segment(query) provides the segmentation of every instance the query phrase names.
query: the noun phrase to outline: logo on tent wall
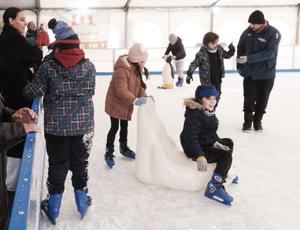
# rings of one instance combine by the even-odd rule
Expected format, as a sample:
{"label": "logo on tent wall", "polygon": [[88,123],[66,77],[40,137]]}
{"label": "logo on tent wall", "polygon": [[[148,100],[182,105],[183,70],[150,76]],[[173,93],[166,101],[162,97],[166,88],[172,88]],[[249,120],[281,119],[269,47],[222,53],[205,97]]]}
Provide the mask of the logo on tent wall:
{"label": "logo on tent wall", "polygon": [[93,16],[91,15],[72,15],[72,23],[71,25],[78,34],[81,41],[81,45],[80,43],[81,48],[90,49],[108,48],[107,47],[108,40],[102,40],[101,37],[102,37],[100,32],[98,28],[93,23]]}

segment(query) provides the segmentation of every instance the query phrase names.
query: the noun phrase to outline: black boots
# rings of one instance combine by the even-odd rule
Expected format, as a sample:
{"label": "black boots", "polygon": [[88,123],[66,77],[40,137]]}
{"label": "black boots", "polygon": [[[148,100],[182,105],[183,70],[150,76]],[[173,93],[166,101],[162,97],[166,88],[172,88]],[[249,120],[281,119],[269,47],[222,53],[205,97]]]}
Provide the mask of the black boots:
{"label": "black boots", "polygon": [[249,132],[251,129],[253,118],[253,113],[251,112],[252,113],[246,112],[244,112],[244,121],[242,129],[242,131],[247,132]]}
{"label": "black boots", "polygon": [[263,129],[261,122],[261,121],[263,117],[263,113],[257,113],[257,111],[254,115],[253,120],[253,124],[255,131],[262,131]]}
{"label": "black boots", "polygon": [[263,117],[263,113],[258,113],[256,112],[253,117],[253,113],[245,112],[244,115],[244,121],[242,129],[242,131],[247,132],[249,132],[251,129],[252,123],[253,121],[253,126],[255,131],[262,131],[263,129],[261,122]]}

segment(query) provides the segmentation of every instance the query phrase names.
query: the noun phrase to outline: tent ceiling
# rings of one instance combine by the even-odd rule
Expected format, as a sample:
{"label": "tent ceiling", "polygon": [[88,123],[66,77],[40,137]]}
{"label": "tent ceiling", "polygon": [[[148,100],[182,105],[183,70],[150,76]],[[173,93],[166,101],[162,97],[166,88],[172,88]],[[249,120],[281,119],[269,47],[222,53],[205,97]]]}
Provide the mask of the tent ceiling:
{"label": "tent ceiling", "polygon": [[[162,7],[166,8],[179,7],[197,7],[195,6],[204,7],[208,7],[217,2],[217,6],[251,6],[255,7],[264,6],[295,5],[300,4],[300,0],[129,0],[129,7]],[[0,0],[0,8],[4,9],[10,6],[16,6],[22,8],[32,9],[41,7],[42,8],[68,8],[66,9],[75,8],[123,8],[127,2],[127,0]]]}

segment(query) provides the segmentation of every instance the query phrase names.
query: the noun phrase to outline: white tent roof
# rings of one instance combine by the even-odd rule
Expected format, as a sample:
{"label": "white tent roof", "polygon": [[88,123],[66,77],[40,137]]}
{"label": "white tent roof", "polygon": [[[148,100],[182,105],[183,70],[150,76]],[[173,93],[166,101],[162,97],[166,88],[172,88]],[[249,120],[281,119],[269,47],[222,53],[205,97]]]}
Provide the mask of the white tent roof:
{"label": "white tent roof", "polygon": [[37,8],[39,9],[60,8],[122,8],[126,5],[133,8],[137,7],[141,7],[145,8],[150,7],[160,7],[164,8],[181,7],[209,7],[214,5],[221,6],[251,6],[255,7],[264,6],[287,6],[296,5],[300,4],[300,0],[234,0],[152,0],[150,1],[142,0],[80,0],[0,0],[0,8],[4,9],[11,6],[16,6],[20,8],[34,9]]}

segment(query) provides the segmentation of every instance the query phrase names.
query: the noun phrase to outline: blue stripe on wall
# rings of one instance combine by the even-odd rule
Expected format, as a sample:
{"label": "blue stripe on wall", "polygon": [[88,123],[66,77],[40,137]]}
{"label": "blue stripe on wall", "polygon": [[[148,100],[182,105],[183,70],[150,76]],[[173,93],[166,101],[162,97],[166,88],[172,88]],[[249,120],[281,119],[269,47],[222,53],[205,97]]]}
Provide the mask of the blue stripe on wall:
{"label": "blue stripe on wall", "polygon": [[[300,72],[300,69],[277,69],[276,72],[281,73],[285,72],[288,73]],[[112,75],[112,72],[97,72],[96,75],[99,76],[103,76]],[[150,71],[150,75],[160,75],[163,73],[160,71]],[[235,70],[226,70],[225,73],[229,74],[236,73],[238,72]],[[195,71],[194,74],[198,74],[198,71]],[[185,73],[186,75],[186,72]]]}

